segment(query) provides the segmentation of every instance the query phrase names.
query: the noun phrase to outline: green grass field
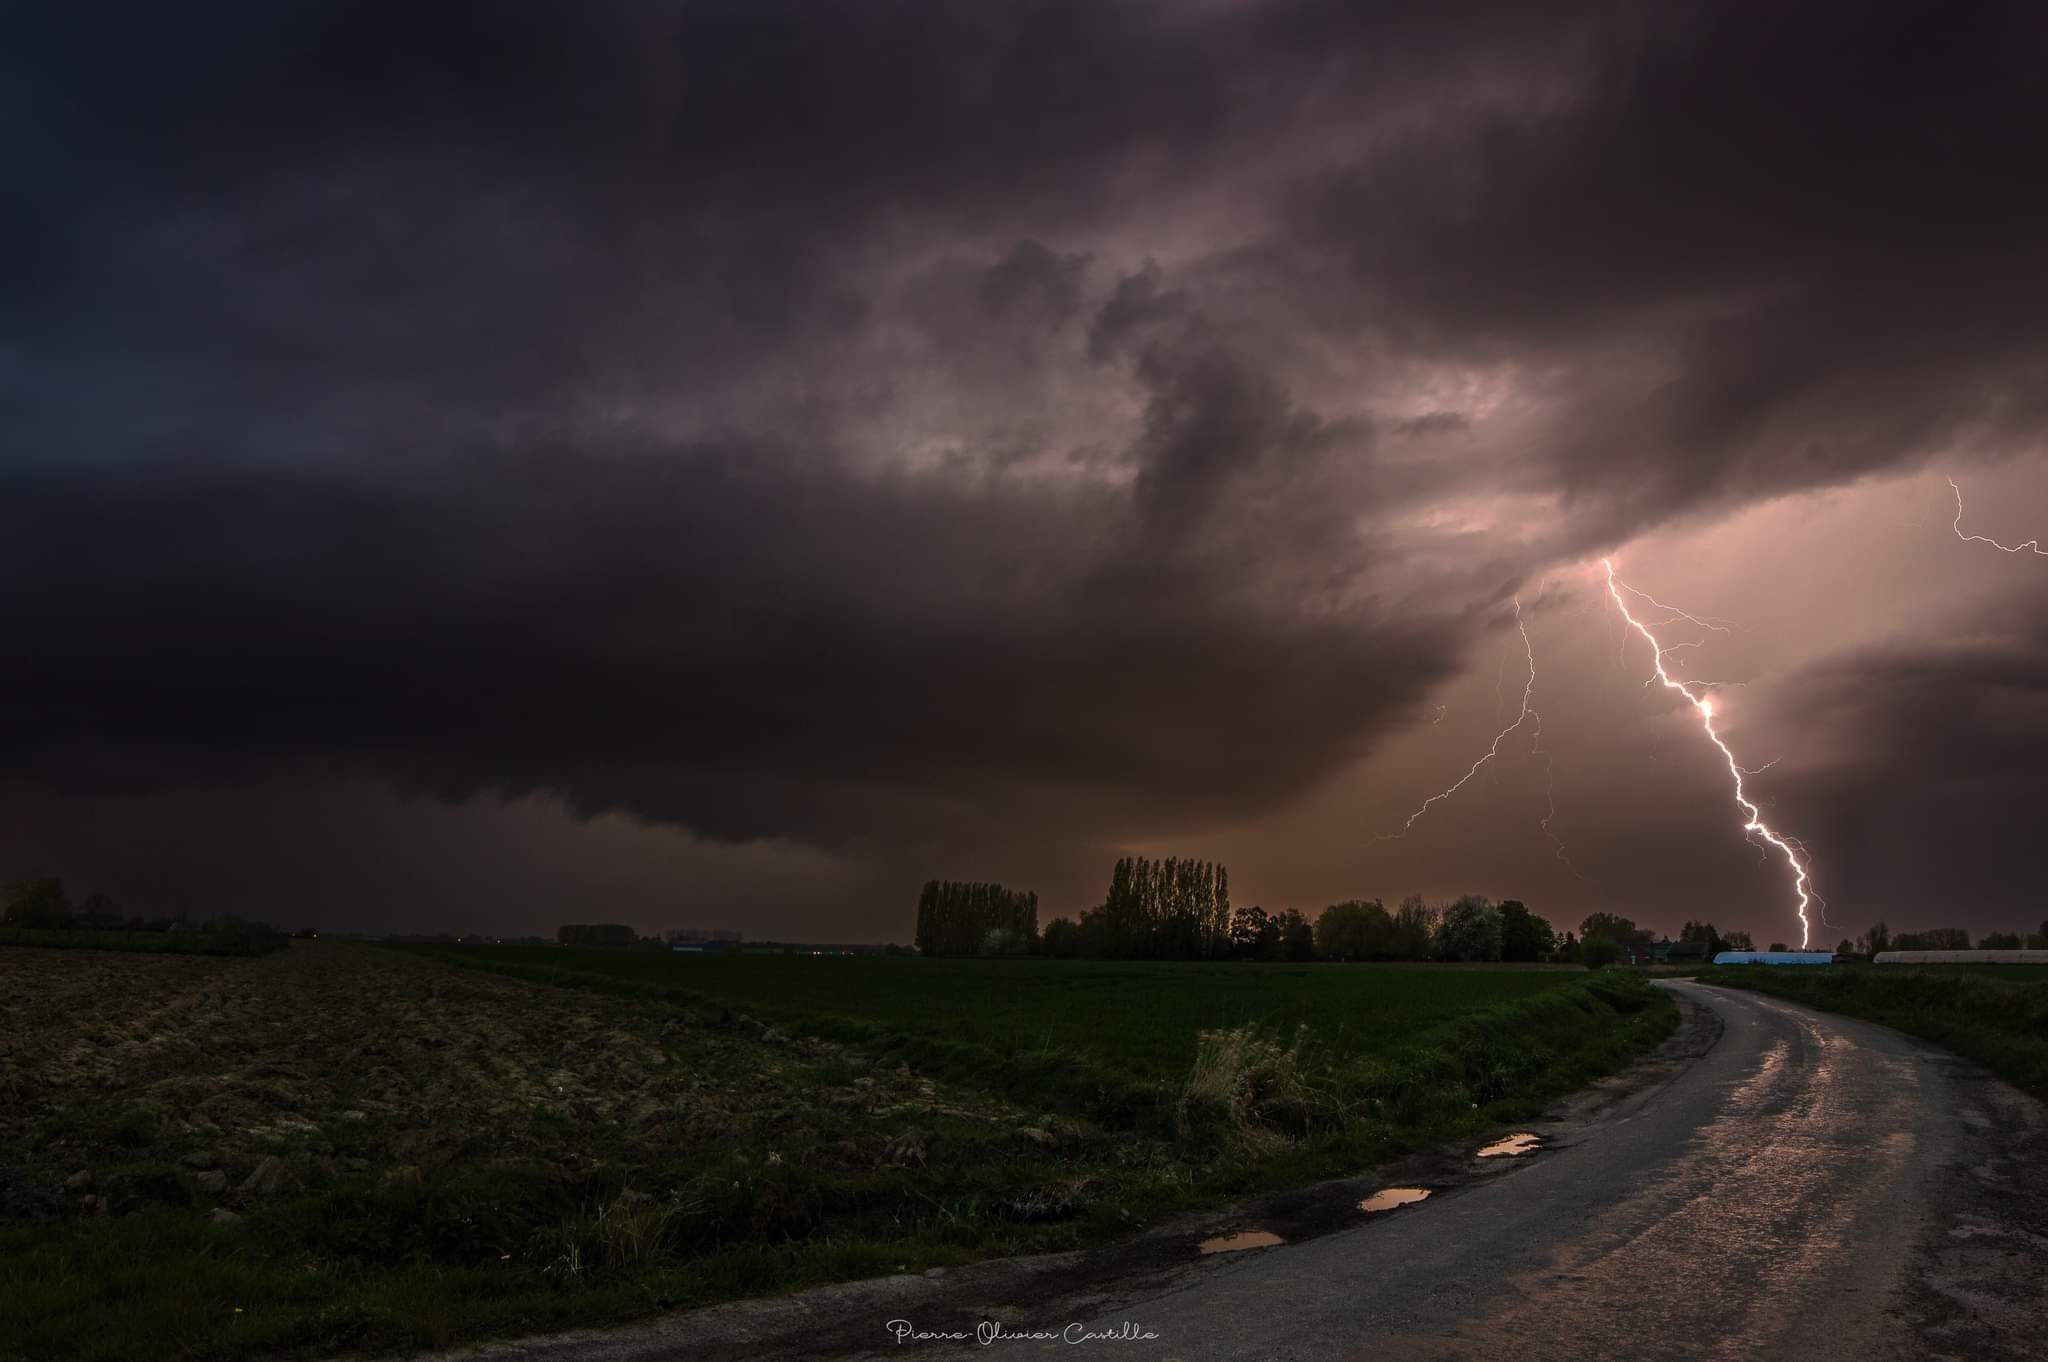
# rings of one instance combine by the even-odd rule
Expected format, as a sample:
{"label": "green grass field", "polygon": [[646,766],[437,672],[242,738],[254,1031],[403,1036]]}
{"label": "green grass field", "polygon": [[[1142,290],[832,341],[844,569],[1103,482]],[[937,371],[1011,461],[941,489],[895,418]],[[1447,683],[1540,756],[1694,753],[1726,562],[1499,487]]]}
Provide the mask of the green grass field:
{"label": "green grass field", "polygon": [[[1,1108],[0,1359],[229,1358],[423,1346],[606,1321],[821,1282],[1104,1242],[1171,1214],[1328,1176],[1360,1174],[1415,1147],[1494,1132],[1645,1051],[1675,1025],[1675,1008],[1642,980],[1615,973],[1473,967],[1216,965],[783,957],[689,958],[654,952],[465,947],[393,949],[320,943],[245,962],[0,950],[0,1016],[48,1018],[32,1048],[0,1051],[0,1087],[31,1099]],[[249,1189],[265,1165],[281,1176],[275,1194]],[[221,1205],[241,1220],[209,1224]]]}
{"label": "green grass field", "polygon": [[1712,968],[1698,974],[1700,982],[1749,989],[1876,1022],[1931,1040],[1982,1064],[2015,1085],[2048,1100],[2048,966],[1991,964],[1889,965],[1838,965],[1819,970],[1749,966]]}
{"label": "green grass field", "polygon": [[1251,1026],[1289,1037],[1304,1027],[1323,1063],[1342,1067],[1428,1043],[1431,1030],[1548,995],[1584,990],[1589,976],[1570,969],[1391,965],[1371,966],[774,956],[691,956],[657,951],[466,946],[413,948],[438,958],[544,982],[660,997],[711,1012],[736,1011],[822,1037],[858,1043],[970,1080],[987,1075],[1011,1092],[1070,1102],[1101,1116],[1149,1103],[1187,1077],[1202,1032]]}

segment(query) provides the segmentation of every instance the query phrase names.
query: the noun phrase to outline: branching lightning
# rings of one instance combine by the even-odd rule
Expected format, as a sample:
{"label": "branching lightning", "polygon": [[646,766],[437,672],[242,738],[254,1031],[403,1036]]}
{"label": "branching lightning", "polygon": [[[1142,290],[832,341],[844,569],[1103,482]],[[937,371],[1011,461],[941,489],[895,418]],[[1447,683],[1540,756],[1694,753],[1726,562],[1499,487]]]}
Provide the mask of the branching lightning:
{"label": "branching lightning", "polygon": [[1956,536],[1965,542],[1983,542],[2009,554],[2030,553],[2040,556],[2048,556],[2048,551],[2041,548],[2039,538],[2014,546],[2008,546],[1988,537],[1980,535],[1964,535],[1960,524],[1964,513],[1963,497],[1959,487],[1952,477],[1947,480],[1955,496],[1956,510],[1953,526]]}
{"label": "branching lightning", "polygon": [[1515,623],[1523,643],[1528,671],[1517,717],[1497,733],[1487,751],[1479,757],[1455,783],[1428,798],[1410,815],[1399,832],[1381,835],[1377,840],[1402,839],[1435,803],[1448,799],[1471,780],[1499,754],[1502,744],[1526,724],[1533,727],[1531,754],[1543,756],[1546,764],[1547,782],[1547,810],[1539,825],[1544,834],[1554,845],[1557,857],[1575,876],[1579,873],[1567,856],[1564,844],[1549,827],[1556,815],[1554,793],[1554,764],[1551,753],[1542,748],[1541,716],[1531,702],[1537,674],[1533,648],[1517,595],[1513,601]]}
{"label": "branching lightning", "polygon": [[1678,681],[1666,668],[1667,647],[1631,611],[1622,594],[1624,590],[1669,612],[1669,619],[1682,618],[1704,628],[1717,629],[1721,626],[1676,610],[1619,581],[1610,559],[1602,559],[1608,590],[1627,627],[1640,634],[1653,650],[1655,680],[1684,697],[1698,713],[1704,734],[1724,758],[1733,784],[1735,802],[1746,818],[1743,826],[1746,837],[1760,838],[1781,853],[1793,872],[1801,931],[1801,949],[1809,945],[1811,925],[1806,912],[1818,900],[1812,889],[1803,847],[1795,840],[1772,830],[1761,818],[1761,808],[1747,797],[1744,781],[1745,772],[1714,727],[1712,700],[1694,689],[1705,691],[1706,683]]}

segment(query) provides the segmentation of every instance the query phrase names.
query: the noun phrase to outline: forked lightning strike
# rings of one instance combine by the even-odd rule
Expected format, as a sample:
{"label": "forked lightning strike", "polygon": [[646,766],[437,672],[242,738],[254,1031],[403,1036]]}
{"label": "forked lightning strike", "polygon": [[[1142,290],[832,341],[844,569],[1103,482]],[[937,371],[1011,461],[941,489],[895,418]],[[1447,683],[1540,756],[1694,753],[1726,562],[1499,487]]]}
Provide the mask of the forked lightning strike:
{"label": "forked lightning strike", "polygon": [[1958,485],[1952,477],[1947,480],[1955,496],[1956,512],[1953,524],[1955,535],[1965,542],[1983,542],[2011,555],[2029,552],[2039,556],[2048,556],[2048,551],[2042,548],[2038,539],[2030,540],[2016,546],[2007,546],[1994,539],[1980,535],[1964,535],[1960,524],[1964,513],[1963,497]]}
{"label": "forked lightning strike", "polygon": [[[1714,727],[1712,701],[1694,693],[1693,687],[1703,684],[1682,682],[1672,677],[1664,664],[1667,650],[1649,629],[1632,614],[1621,593],[1624,589],[1667,610],[1672,609],[1618,581],[1610,559],[1602,558],[1609,593],[1629,628],[1640,634],[1652,648],[1656,681],[1683,696],[1698,713],[1704,733],[1725,759],[1733,784],[1735,801],[1746,816],[1744,831],[1747,836],[1759,837],[1782,853],[1792,870],[1801,926],[1801,950],[1805,949],[1810,939],[1810,922],[1806,913],[1813,903],[1808,870],[1796,842],[1774,831],[1761,819],[1761,808],[1746,797],[1744,771]],[[1682,612],[1673,613],[1708,628],[1716,627]]]}
{"label": "forked lightning strike", "polygon": [[[1547,768],[1552,767],[1551,754],[1541,748],[1541,716],[1531,703],[1536,674],[1533,649],[1517,596],[1513,601],[1516,625],[1525,649],[1528,672],[1517,717],[1497,733],[1489,747],[1454,784],[1428,798],[1411,814],[1400,832],[1380,835],[1376,840],[1402,839],[1434,804],[1452,796],[1498,755],[1502,744],[1510,735],[1533,721],[1534,727],[1532,754],[1544,756]],[[1555,847],[1557,856],[1575,875],[1579,873],[1567,856],[1564,844],[1549,828],[1555,813],[1553,769],[1547,793],[1547,812],[1539,822],[1542,831]]]}

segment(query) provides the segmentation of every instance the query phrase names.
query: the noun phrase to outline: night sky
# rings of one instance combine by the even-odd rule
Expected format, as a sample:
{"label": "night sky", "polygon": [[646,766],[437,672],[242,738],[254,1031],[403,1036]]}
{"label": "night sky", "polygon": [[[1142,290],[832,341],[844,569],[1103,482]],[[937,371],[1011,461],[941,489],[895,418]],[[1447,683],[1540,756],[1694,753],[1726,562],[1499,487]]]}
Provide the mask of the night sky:
{"label": "night sky", "polygon": [[[1396,5],[1284,2],[293,4],[14,4],[0,28],[0,878],[53,874],[132,902],[381,931],[549,931],[564,919],[736,927],[758,936],[901,941],[925,877],[992,878],[1040,891],[1046,916],[1095,904],[1120,853],[1223,858],[1238,902],[1309,909],[1343,897],[1518,896],[1562,926],[1605,908],[1672,931],[1689,916],[1796,942],[1788,875],[1744,838],[1724,767],[1607,600],[1601,567],[1727,631],[1671,626],[1685,675],[1718,682],[1716,718],[1776,828],[1804,841],[1837,938],[1868,926],[2027,929],[2048,916],[2048,561],[1957,536],[1952,476],[1968,501],[1962,530],[2014,544],[2048,534],[2048,11],[2037,4]],[[1515,600],[1536,658],[1541,737],[1524,725],[1456,796],[1387,840],[1515,719],[1526,675]]]}

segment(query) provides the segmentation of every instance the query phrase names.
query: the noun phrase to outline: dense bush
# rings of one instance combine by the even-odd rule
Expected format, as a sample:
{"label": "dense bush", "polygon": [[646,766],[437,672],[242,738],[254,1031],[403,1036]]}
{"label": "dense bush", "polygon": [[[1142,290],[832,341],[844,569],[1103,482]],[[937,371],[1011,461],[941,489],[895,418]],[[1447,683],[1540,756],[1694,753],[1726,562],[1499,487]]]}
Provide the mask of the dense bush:
{"label": "dense bush", "polygon": [[1384,960],[1396,958],[1394,920],[1379,901],[1352,900],[1328,906],[1317,919],[1314,930],[1315,947],[1319,955],[1327,959],[1349,961]]}
{"label": "dense bush", "polygon": [[1532,962],[1546,959],[1556,951],[1558,946],[1555,931],[1548,921],[1534,914],[1520,900],[1506,900],[1499,905],[1501,924],[1501,960],[1520,962]]}
{"label": "dense bush", "polygon": [[1483,897],[1469,895],[1459,899],[1446,910],[1436,932],[1435,951],[1437,958],[1449,961],[1492,961],[1501,959],[1503,932],[1501,910]]}

